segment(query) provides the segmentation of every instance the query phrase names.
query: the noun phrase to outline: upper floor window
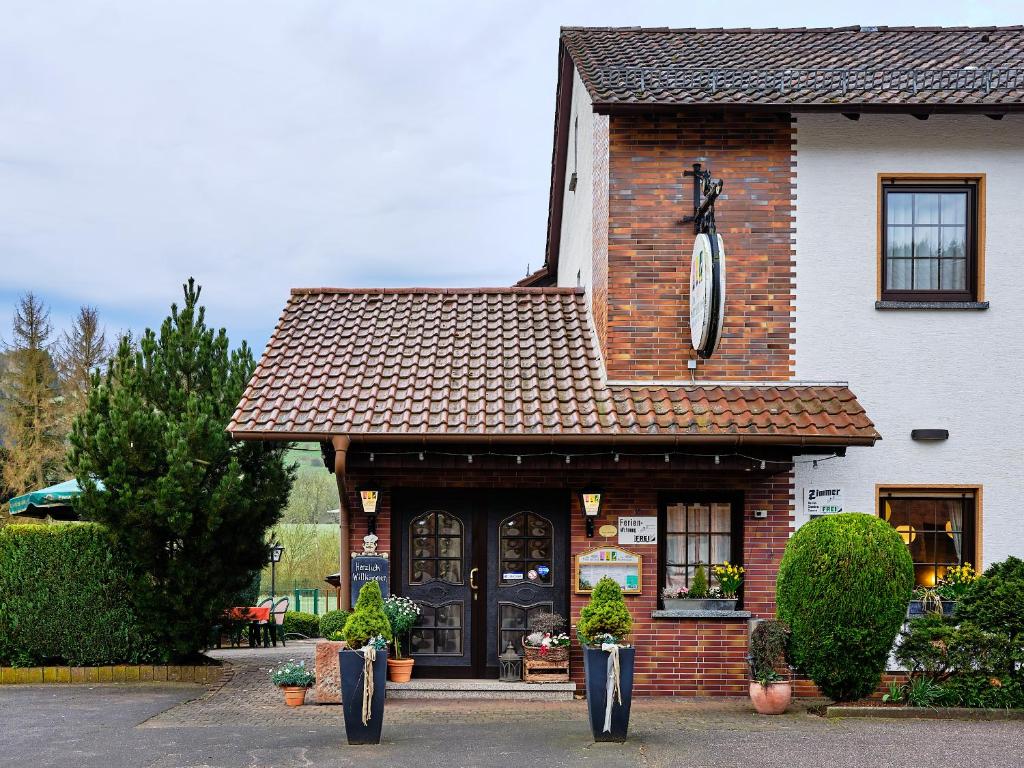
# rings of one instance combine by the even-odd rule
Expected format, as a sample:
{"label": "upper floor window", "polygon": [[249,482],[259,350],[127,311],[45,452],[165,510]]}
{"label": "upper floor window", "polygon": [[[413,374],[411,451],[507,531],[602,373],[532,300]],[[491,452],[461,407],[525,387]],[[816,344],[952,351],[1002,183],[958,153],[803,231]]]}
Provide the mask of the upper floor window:
{"label": "upper floor window", "polygon": [[935,302],[972,302],[977,300],[979,275],[978,208],[978,185],[972,182],[920,183],[883,180],[881,220],[882,239],[881,298],[886,301]]}

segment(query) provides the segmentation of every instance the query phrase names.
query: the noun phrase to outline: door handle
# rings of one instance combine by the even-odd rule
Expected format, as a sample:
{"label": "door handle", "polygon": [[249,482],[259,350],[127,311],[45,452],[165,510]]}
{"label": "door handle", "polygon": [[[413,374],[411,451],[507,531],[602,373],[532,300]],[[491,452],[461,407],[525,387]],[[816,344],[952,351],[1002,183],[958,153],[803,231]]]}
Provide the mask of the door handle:
{"label": "door handle", "polygon": [[479,569],[475,567],[470,570],[469,577],[469,585],[473,593],[473,600],[475,601],[477,598],[477,594],[478,586],[475,581],[475,577]]}

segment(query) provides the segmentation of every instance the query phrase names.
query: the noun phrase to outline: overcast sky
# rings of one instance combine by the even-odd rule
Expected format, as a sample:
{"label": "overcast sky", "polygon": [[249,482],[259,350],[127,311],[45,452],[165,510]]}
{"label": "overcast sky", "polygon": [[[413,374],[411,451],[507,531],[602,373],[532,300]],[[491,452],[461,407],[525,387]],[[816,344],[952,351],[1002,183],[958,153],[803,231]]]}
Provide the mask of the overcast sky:
{"label": "overcast sky", "polygon": [[9,338],[11,308],[18,294],[32,289],[50,304],[58,327],[84,302],[97,306],[110,330],[157,326],[190,274],[202,283],[210,321],[261,349],[292,286],[507,285],[542,263],[550,167],[558,30],[560,25],[759,26],[1016,24],[1024,22],[1021,2],[788,2],[526,2],[356,2],[333,0],[120,2],[0,0],[0,337]]}

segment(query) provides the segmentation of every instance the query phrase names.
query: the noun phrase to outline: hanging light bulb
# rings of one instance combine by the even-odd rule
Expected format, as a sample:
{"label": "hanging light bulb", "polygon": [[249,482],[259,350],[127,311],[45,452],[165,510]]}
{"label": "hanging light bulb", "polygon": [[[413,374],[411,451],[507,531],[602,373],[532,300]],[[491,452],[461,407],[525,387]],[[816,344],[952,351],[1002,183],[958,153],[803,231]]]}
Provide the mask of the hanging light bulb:
{"label": "hanging light bulb", "polygon": [[766,461],[762,459],[760,463],[760,468],[761,470],[765,470],[766,468]]}
{"label": "hanging light bulb", "polygon": [[619,453],[616,452],[614,455],[614,462],[618,463],[620,458]]}
{"label": "hanging light bulb", "polygon": [[369,459],[371,463],[374,462],[375,458],[375,456],[373,452],[371,452],[369,456]]}
{"label": "hanging light bulb", "polygon": [[565,457],[565,462],[566,464],[570,464],[571,463],[571,459],[570,455],[566,454]]}
{"label": "hanging light bulb", "polygon": [[472,454],[468,454],[467,456],[468,462],[469,463],[471,464],[473,461],[473,456]]}
{"label": "hanging light bulb", "polygon": [[714,462],[717,466],[721,463],[720,456],[716,454],[714,457]]}
{"label": "hanging light bulb", "polygon": [[665,463],[669,463],[670,461],[670,457],[668,453],[665,453],[664,455],[664,459]]}
{"label": "hanging light bulb", "polygon": [[424,454],[421,450],[418,455],[419,461],[423,461],[424,459]]}
{"label": "hanging light bulb", "polygon": [[818,462],[817,460],[813,460],[812,468],[817,469],[818,467]]}
{"label": "hanging light bulb", "polygon": [[516,461],[517,465],[521,465],[522,463],[522,456],[518,455],[516,457]]}

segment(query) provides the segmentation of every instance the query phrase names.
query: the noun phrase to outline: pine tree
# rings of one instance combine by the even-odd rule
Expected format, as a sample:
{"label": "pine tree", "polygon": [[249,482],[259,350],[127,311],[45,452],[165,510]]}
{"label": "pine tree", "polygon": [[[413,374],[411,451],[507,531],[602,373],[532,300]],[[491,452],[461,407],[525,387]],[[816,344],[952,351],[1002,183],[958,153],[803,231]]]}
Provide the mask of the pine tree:
{"label": "pine tree", "polygon": [[129,338],[123,338],[104,378],[94,376],[86,410],[73,424],[69,463],[84,491],[76,504],[84,517],[107,525],[135,572],[135,607],[161,658],[186,659],[203,647],[210,629],[231,599],[269,559],[266,530],[280,518],[294,475],[294,468],[284,466],[285,443],[234,442],[224,430],[256,363],[246,344],[232,351],[225,331],[206,328],[204,308],[198,305],[200,290],[191,279],[184,287],[184,306],[173,305],[158,334],[147,328],[135,350]]}
{"label": "pine tree", "polygon": [[7,452],[2,468],[2,482],[16,494],[43,487],[60,480],[64,469],[65,437],[62,419],[62,403],[57,375],[50,352],[52,328],[49,310],[31,291],[21,297],[15,310],[12,326],[13,336],[11,343],[5,345],[6,357],[0,388],[0,435]]}
{"label": "pine tree", "polygon": [[110,356],[105,330],[100,325],[98,312],[95,307],[82,306],[69,331],[64,331],[58,344],[56,354],[66,406],[65,410],[69,423],[84,410],[91,385],[92,373],[104,366]]}

